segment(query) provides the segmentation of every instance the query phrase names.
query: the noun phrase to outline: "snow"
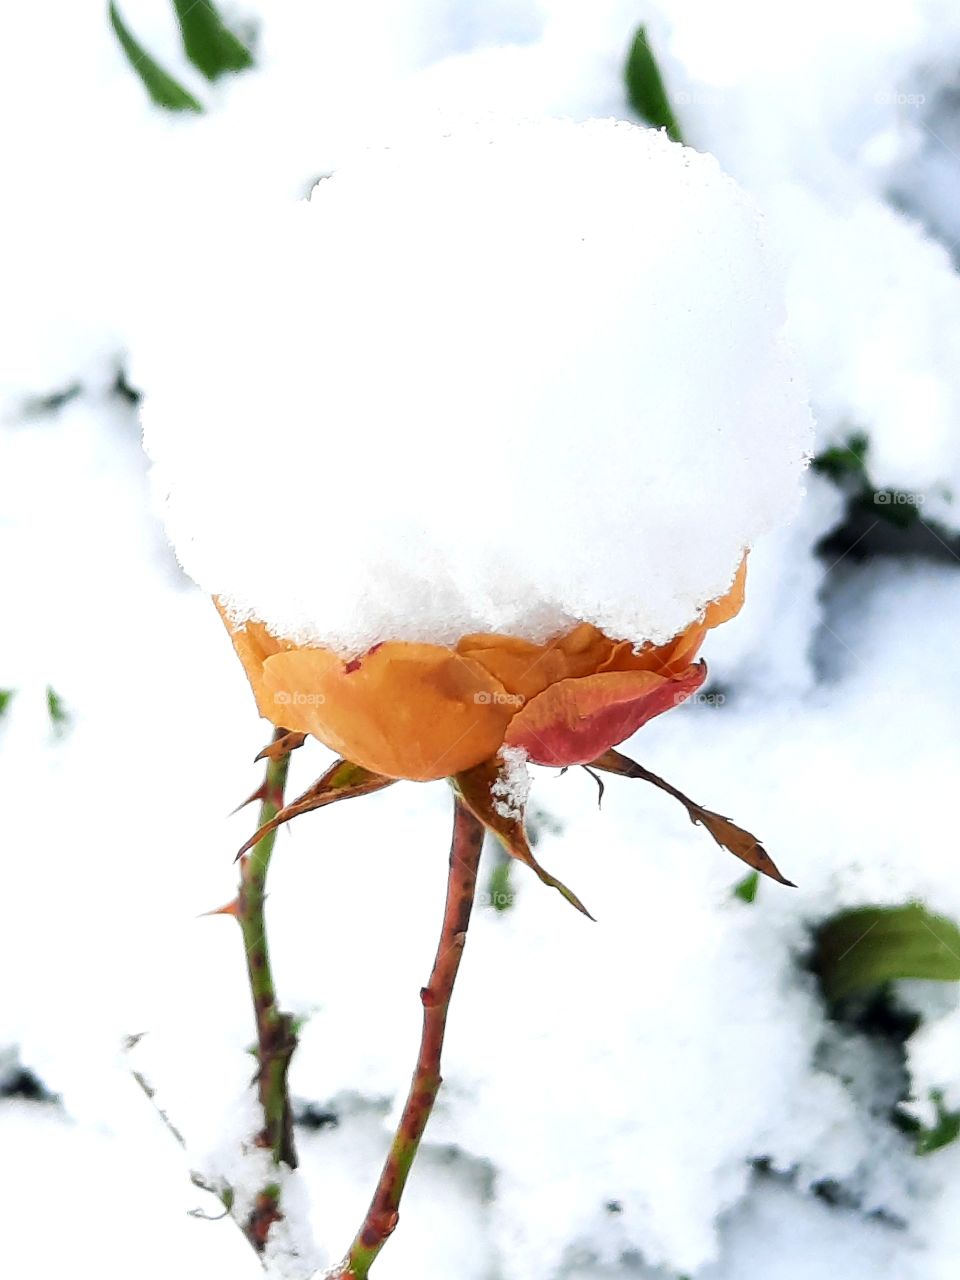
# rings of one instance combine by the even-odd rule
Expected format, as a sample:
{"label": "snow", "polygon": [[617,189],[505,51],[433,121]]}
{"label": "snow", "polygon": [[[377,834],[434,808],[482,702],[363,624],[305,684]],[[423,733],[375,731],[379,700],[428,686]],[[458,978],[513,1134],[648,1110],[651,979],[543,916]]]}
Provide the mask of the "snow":
{"label": "snow", "polygon": [[[174,121],[150,110],[94,3],[50,8],[17,7],[3,51],[4,207],[0,453],[0,689],[16,691],[0,717],[7,976],[0,1008],[0,1095],[28,1069],[57,1101],[0,1096],[0,1193],[10,1224],[4,1257],[12,1273],[53,1280],[83,1264],[102,1280],[176,1273],[201,1280],[262,1274],[234,1222],[191,1218],[221,1213],[218,1199],[190,1183],[191,1169],[250,1188],[261,1173],[249,1151],[252,1022],[235,922],[202,914],[234,894],[233,855],[256,821],[250,809],[226,816],[263,776],[251,760],[268,738],[210,601],[181,575],[152,510],[136,412],[111,386],[123,360],[151,392],[143,305],[158,308],[171,260],[166,319],[192,335],[221,385],[206,407],[239,399],[238,322],[203,287],[252,227],[274,228],[323,172],[379,173],[384,142],[399,156],[408,133],[484,115],[628,115],[619,70],[637,21],[646,20],[688,141],[716,156],[763,210],[765,250],[785,275],[787,330],[817,412],[819,446],[865,432],[871,483],[922,495],[921,520],[959,524],[944,491],[957,488],[956,107],[951,88],[960,41],[957,13],[938,0],[881,9],[843,0],[795,14],[740,0],[720,12],[696,0],[598,4],[378,6],[368,22],[344,6],[293,2],[241,7],[261,24],[259,69],[213,90],[190,76],[164,5],[126,0],[123,14],[160,58],[211,104],[204,118]],[[814,927],[839,909],[912,900],[960,921],[955,832],[960,576],[942,527],[879,557],[874,528],[848,553],[830,536],[844,520],[844,497],[824,476],[810,473],[797,519],[756,540],[743,612],[709,637],[713,693],[647,725],[625,749],[658,774],[759,834],[797,889],[763,883],[751,906],[731,896],[744,871],[667,797],[642,783],[608,778],[601,811],[590,777],[530,770],[540,861],[589,901],[598,923],[584,920],[513,863],[505,911],[491,907],[489,850],[450,1018],[442,1091],[378,1278],[456,1275],[468,1280],[872,1280],[954,1280],[959,1240],[960,1143],[921,1158],[887,1116],[897,1094],[928,1124],[933,1090],[960,1108],[960,999],[956,985],[900,984],[896,997],[922,1019],[903,1045],[830,1019],[806,964]],[[313,1240],[319,1267],[339,1259],[364,1213],[409,1080],[443,904],[451,803],[448,787],[404,785],[297,820],[277,841],[268,904],[271,949],[283,1005],[304,1020],[292,1078],[302,1165],[284,1184],[291,1234],[273,1242],[275,1275]],[[349,449],[319,475],[281,454],[283,386],[262,401],[263,492],[245,518],[280,560],[289,553],[287,486],[311,483],[315,582],[346,546],[333,518],[354,465]],[[485,479],[472,519],[507,522],[495,459],[448,423],[444,446]],[[203,230],[210,272],[186,283],[176,261],[186,228]],[[315,742],[294,753],[289,793],[304,789],[330,759]],[[574,470],[589,477],[604,424],[587,418]],[[609,493],[620,494],[636,460],[621,448],[609,467]],[[22,407],[78,383],[82,389],[56,412]],[[638,200],[615,215],[638,230],[653,214]],[[468,419],[484,387],[447,397]],[[608,537],[604,502],[595,501],[590,539]],[[47,687],[60,697],[69,720],[51,724]],[[370,471],[368,437],[345,442]],[[458,530],[469,523],[458,489],[450,505]],[[200,321],[215,311],[226,327],[206,334]],[[297,209],[307,229],[321,206]],[[273,241],[279,263],[297,246]],[[717,280],[701,263],[688,280]],[[131,1071],[158,1091],[150,1103]]]}
{"label": "snow", "polygon": [[[796,368],[782,337],[783,308],[755,209],[713,161],[627,123],[544,121],[477,128],[370,153],[317,185],[310,200],[241,230],[248,269],[237,273],[238,242],[227,237],[217,260],[206,245],[207,290],[175,329],[161,322],[134,347],[146,441],[177,553],[191,576],[239,617],[265,621],[277,635],[354,654],[386,638],[451,643],[465,633],[500,630],[540,641],[584,619],[618,639],[666,641],[729,587],[745,548],[795,511],[810,420]],[[250,512],[278,500],[284,505],[284,556],[278,557]]]}
{"label": "snow", "polygon": [[[938,520],[957,528],[958,453],[948,426],[960,395],[960,365],[951,352],[960,331],[960,295],[951,259],[957,248],[954,82],[960,35],[955,13],[940,0],[885,7],[882,14],[858,0],[801,10],[768,10],[749,0],[718,8],[698,0],[670,0],[643,6],[618,0],[586,7],[551,0],[541,41],[531,45],[472,51],[428,67],[409,87],[406,103],[414,120],[435,111],[438,100],[461,116],[494,108],[502,112],[631,117],[620,72],[636,26],[646,22],[686,141],[711,154],[760,202],[768,221],[768,237],[785,265],[792,339],[797,345],[816,414],[819,447],[843,441],[853,428],[869,434],[880,487],[925,493]],[[913,416],[915,430],[902,431],[903,413]]]}
{"label": "snow", "polygon": [[494,808],[500,816],[509,819],[522,818],[530,791],[531,781],[528,769],[526,752],[522,748],[506,747],[502,751],[503,764],[500,774],[491,788],[491,793],[494,798]]}

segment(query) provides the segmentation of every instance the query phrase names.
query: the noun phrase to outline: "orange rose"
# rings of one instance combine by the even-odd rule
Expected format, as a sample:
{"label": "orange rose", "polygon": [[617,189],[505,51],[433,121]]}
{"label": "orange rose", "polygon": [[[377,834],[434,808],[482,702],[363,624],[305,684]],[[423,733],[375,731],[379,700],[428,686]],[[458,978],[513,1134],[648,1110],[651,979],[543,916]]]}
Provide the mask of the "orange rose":
{"label": "orange rose", "polygon": [[535,764],[561,765],[588,763],[631,735],[648,720],[684,700],[701,685],[706,675],[705,663],[694,661],[707,631],[734,616],[743,604],[745,560],[726,594],[709,605],[704,616],[665,645],[645,645],[636,651],[630,642],[615,642],[587,622],[541,646],[504,634],[465,635],[454,647],[396,641],[377,644],[361,657],[346,661],[325,647],[296,645],[275,638],[263,624],[251,622],[237,626],[220,609],[254,692],[261,714],[278,726],[312,735],[350,762],[389,778],[423,781],[456,775],[496,756],[502,746],[521,747]]}

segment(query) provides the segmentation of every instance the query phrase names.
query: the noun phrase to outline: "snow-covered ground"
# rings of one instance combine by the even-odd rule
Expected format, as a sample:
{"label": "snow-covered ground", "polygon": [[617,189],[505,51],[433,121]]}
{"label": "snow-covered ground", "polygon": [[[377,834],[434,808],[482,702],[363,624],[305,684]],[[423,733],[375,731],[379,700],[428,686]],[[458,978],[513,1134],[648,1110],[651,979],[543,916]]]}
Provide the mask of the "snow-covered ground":
{"label": "snow-covered ground", "polygon": [[[212,603],[181,575],[155,514],[129,381],[150,392],[142,319],[180,246],[233,243],[236,203],[269,217],[356,152],[483,115],[631,118],[622,69],[637,25],[645,23],[686,141],[713,156],[757,199],[787,282],[788,325],[814,405],[820,451],[863,437],[866,467],[848,466],[845,489],[815,470],[796,520],[756,545],[743,614],[710,635],[705,695],[645,727],[627,749],[655,772],[759,834],[797,890],[763,882],[753,904],[732,895],[744,872],[667,798],[639,783],[609,778],[601,811],[588,775],[535,772],[541,858],[591,906],[591,925],[514,864],[508,911],[480,900],[451,1014],[442,1093],[393,1238],[374,1271],[383,1280],[454,1275],[469,1280],[867,1280],[953,1280],[960,1239],[960,1142],[920,1158],[890,1113],[906,1097],[928,1124],[933,1090],[960,1108],[960,1007],[953,984],[901,993],[921,1014],[911,1035],[831,1018],[807,963],[814,926],[842,908],[919,900],[960,921],[953,798],[960,759],[960,678],[952,661],[960,620],[960,281],[957,277],[960,17],[946,0],[882,7],[841,0],[787,12],[746,0],[718,7],[700,0],[324,5],[295,0],[239,5],[234,15],[259,27],[257,68],[210,86],[183,59],[169,4],[127,0],[121,12],[144,45],[208,107],[205,114],[172,116],[150,107],[98,1],[16,7],[0,50],[4,188],[0,310],[0,689],[14,691],[0,713],[6,965],[0,1007],[0,1179],[10,1273],[53,1279],[82,1267],[97,1276],[255,1277],[260,1266],[232,1223],[188,1216],[221,1213],[217,1198],[190,1184],[190,1170],[228,1171],[244,1115],[253,1031],[236,925],[207,913],[234,893],[233,852],[251,832],[252,810],[226,816],[260,781],[253,757],[268,738]],[[323,1264],[339,1257],[362,1216],[409,1076],[442,901],[448,836],[448,788],[410,784],[299,820],[278,840],[268,899],[271,945],[283,1005],[305,1018],[290,1079],[300,1115],[303,1206]],[[203,253],[190,253],[198,273],[180,300],[203,368]],[[291,794],[311,782],[330,757],[309,743],[293,756]],[[283,546],[283,483],[249,517]],[[889,511],[918,513],[901,531]]]}

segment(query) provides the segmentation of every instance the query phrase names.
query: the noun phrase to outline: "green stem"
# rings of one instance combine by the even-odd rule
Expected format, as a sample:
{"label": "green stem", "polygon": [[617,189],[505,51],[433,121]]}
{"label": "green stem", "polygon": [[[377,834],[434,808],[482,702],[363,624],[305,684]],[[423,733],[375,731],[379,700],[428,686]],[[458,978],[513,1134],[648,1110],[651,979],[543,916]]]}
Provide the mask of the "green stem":
{"label": "green stem", "polygon": [[442,1080],[440,1072],[441,1058],[448,1009],[462,954],[474,899],[484,826],[457,797],[444,915],[437,953],[427,986],[421,989],[423,1027],[419,1053],[406,1103],[377,1187],[363,1223],[338,1274],[344,1280],[366,1280],[370,1267],[398,1222],[400,1200]]}
{"label": "green stem", "polygon": [[[241,927],[257,1031],[258,1089],[264,1123],[256,1143],[272,1152],[274,1164],[295,1168],[297,1163],[287,1082],[289,1064],[297,1042],[292,1017],[279,1009],[268,949],[265,920],[266,878],[276,838],[276,830],[267,833],[240,862],[240,884],[236,905],[236,915]],[[258,826],[268,823],[282,809],[290,754],[285,752],[274,759],[268,759]],[[273,1180],[258,1195],[245,1232],[258,1250],[263,1249],[271,1224],[279,1218],[279,1185]],[[279,740],[285,731],[277,730],[273,741]]]}

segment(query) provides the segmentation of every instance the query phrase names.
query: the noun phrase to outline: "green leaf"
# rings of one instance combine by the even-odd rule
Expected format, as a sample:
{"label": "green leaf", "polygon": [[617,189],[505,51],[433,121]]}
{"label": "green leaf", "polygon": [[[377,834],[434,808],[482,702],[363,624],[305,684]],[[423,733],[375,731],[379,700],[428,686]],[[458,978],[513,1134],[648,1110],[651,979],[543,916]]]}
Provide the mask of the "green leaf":
{"label": "green leaf", "polygon": [[861,433],[850,435],[845,444],[832,446],[811,458],[811,469],[829,479],[849,495],[855,507],[875,519],[880,519],[900,529],[906,529],[918,521],[923,495],[913,491],[878,488],[871,482],[867,461],[869,442],[867,436]]}
{"label": "green leaf", "polygon": [[15,690],[0,689],[0,719],[4,715],[14,695]]}
{"label": "green leaf", "polygon": [[827,921],[818,931],[813,963],[828,1001],[835,1002],[855,992],[879,986],[898,979],[960,980],[960,930],[953,921],[929,912],[921,904],[914,903],[899,907],[866,907],[842,913]]}
{"label": "green leaf", "polygon": [[203,108],[199,102],[157,63],[135,38],[123,22],[115,2],[111,0],[109,7],[110,21],[120,44],[132,67],[141,79],[152,101],[161,107],[169,110],[202,112]]}
{"label": "green leaf", "polygon": [[515,895],[511,881],[511,861],[508,857],[504,856],[498,859],[490,873],[488,885],[489,904],[498,912],[503,912],[513,907]]}
{"label": "green leaf", "polygon": [[213,81],[223,74],[245,70],[253,65],[253,58],[248,48],[227,28],[211,0],[173,0],[187,57],[205,77]]}
{"label": "green leaf", "polygon": [[954,1142],[960,1134],[960,1112],[948,1111],[944,1106],[942,1092],[935,1090],[929,1095],[936,1108],[937,1118],[935,1125],[931,1127],[919,1127],[915,1136],[915,1150],[917,1155],[928,1155]]}
{"label": "green leaf", "polygon": [[935,1109],[936,1119],[932,1126],[924,1126],[911,1111],[906,1111],[899,1108],[895,1109],[892,1115],[893,1122],[899,1130],[913,1139],[915,1154],[921,1156],[930,1154],[954,1142],[960,1134],[960,1112],[949,1111],[945,1106],[942,1091],[934,1089],[928,1095]]}
{"label": "green leaf", "polygon": [[683,141],[680,128],[672,109],[659,68],[648,41],[645,27],[641,26],[638,30],[626,62],[625,79],[629,102],[635,111],[654,128],[665,128],[670,138],[678,143]]}
{"label": "green leaf", "polygon": [[920,511],[919,504],[922,500],[922,495],[906,491],[885,489],[881,489],[870,493],[865,493],[861,498],[861,504],[867,511],[899,529],[906,529],[913,525],[919,518]]}
{"label": "green leaf", "polygon": [[60,697],[51,686],[47,686],[46,693],[47,707],[50,720],[53,727],[58,736],[63,734],[70,723],[70,715],[66,710]]}
{"label": "green leaf", "polygon": [[848,438],[845,444],[832,446],[813,457],[810,467],[815,471],[826,476],[838,484],[849,479],[856,480],[865,487],[868,485],[866,466],[866,457],[869,443],[867,436],[861,433],[855,433]]}
{"label": "green leaf", "polygon": [[751,904],[756,900],[759,884],[759,874],[756,870],[749,873],[733,887],[733,895],[745,903]]}

